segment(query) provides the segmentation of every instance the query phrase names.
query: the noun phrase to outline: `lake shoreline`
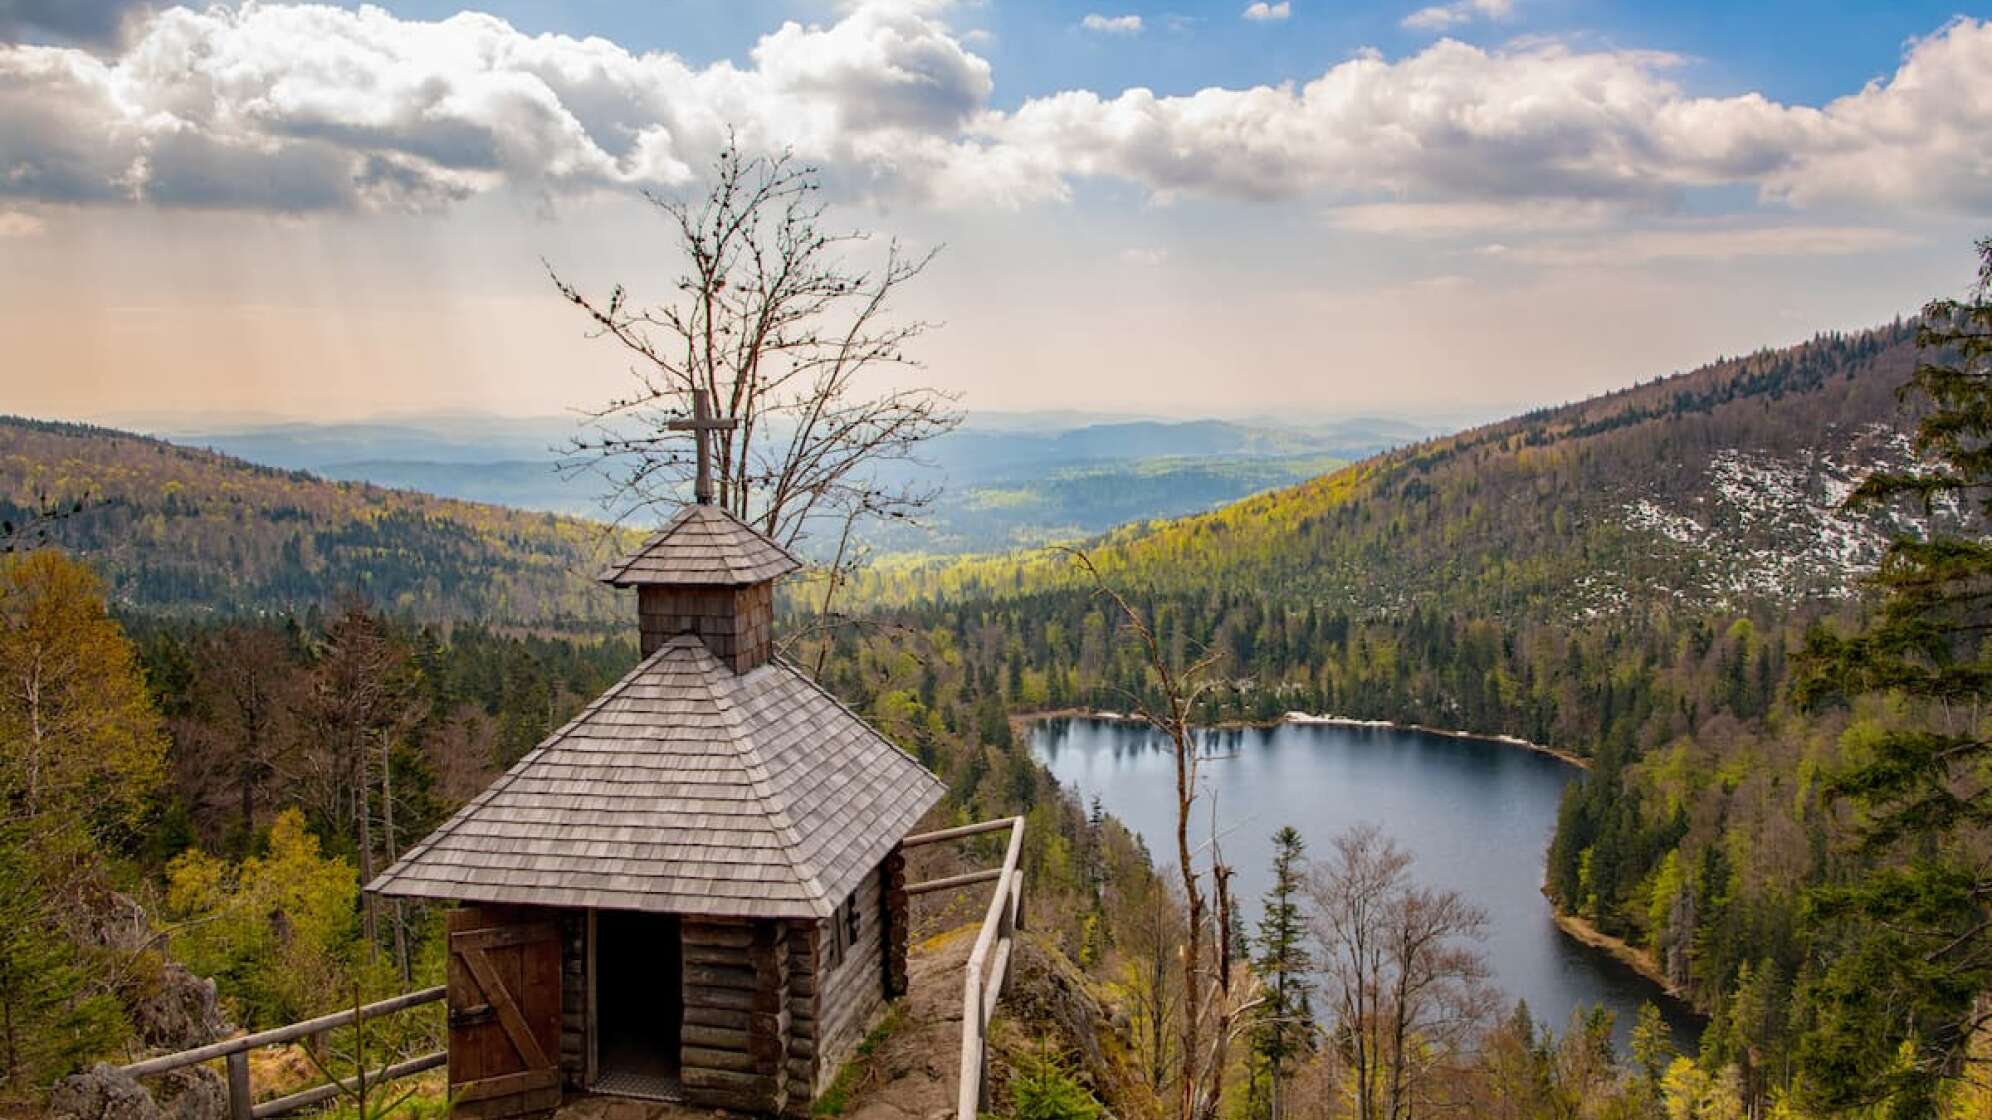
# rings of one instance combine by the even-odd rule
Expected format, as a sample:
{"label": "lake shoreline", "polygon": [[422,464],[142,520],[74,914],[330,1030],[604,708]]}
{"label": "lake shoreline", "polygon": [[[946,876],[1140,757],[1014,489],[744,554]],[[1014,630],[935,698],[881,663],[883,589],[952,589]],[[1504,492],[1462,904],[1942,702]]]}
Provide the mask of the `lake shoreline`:
{"label": "lake shoreline", "polygon": [[[1667,979],[1656,955],[1601,930],[1580,916],[1563,913],[1548,893],[1539,872],[1516,876],[1490,874],[1481,889],[1495,891],[1482,901],[1491,911],[1512,912],[1539,931],[1514,943],[1524,947],[1513,954],[1520,990],[1536,1004],[1534,984],[1561,997],[1567,984],[1578,1003],[1612,1007],[1627,1030],[1642,999],[1660,1006],[1679,1045],[1689,1049],[1706,1018]],[[1145,742],[1149,748],[1124,756],[1150,758],[1135,776],[1155,770],[1152,733],[1140,715],[1078,706],[1013,713],[1010,725],[1019,742],[1037,744],[1050,721],[1062,719],[1098,722],[1071,731],[1077,742],[1089,744],[1087,750],[1106,749],[1101,744],[1114,743],[1132,747]],[[1309,725],[1404,732],[1411,735],[1484,742],[1545,755],[1566,766],[1587,770],[1589,762],[1568,752],[1508,735],[1484,734],[1426,727],[1418,724],[1295,712],[1270,720],[1230,720],[1200,725],[1200,730],[1273,732],[1280,727]],[[1487,766],[1506,774],[1532,774],[1533,787],[1567,785],[1569,772],[1556,767],[1517,766],[1511,754],[1475,750],[1428,755],[1441,769],[1435,776],[1444,779],[1453,767],[1479,774]],[[1397,743],[1356,735],[1327,735],[1320,738],[1325,758],[1393,757],[1400,752],[1385,749]],[[1553,960],[1573,960],[1572,953],[1590,963],[1557,965],[1556,969],[1581,969],[1578,980],[1554,980],[1545,986],[1533,968],[1532,943]],[[1554,815],[1555,798],[1540,800],[1531,793],[1527,799],[1532,806],[1541,800],[1543,811]],[[1222,742],[1204,741],[1204,749],[1223,754],[1232,749]],[[1394,761],[1380,761],[1366,768],[1396,774]],[[1094,780],[1080,776],[1093,770],[1088,764],[1072,770],[1074,782]],[[1557,930],[1553,933],[1539,923],[1545,908]],[[1147,802],[1135,800],[1125,805],[1141,817]],[[1107,797],[1107,809],[1120,815],[1112,797]],[[1058,774],[1055,764],[1040,756],[1039,761]],[[1311,736],[1290,742],[1296,746],[1305,744]],[[1165,750],[1159,768],[1168,769]],[[1302,770],[1299,775],[1311,775],[1318,771]],[[1435,788],[1450,788],[1441,780]],[[1541,975],[1560,975],[1553,969]],[[1112,757],[1122,758],[1118,747]],[[1524,896],[1535,896],[1532,905]]]}
{"label": "lake shoreline", "polygon": [[1694,1006],[1685,994],[1668,979],[1653,953],[1599,929],[1587,919],[1565,911],[1552,899],[1550,908],[1555,923],[1566,935],[1592,949],[1604,952],[1649,980],[1687,1011],[1703,1019],[1708,1017]]}
{"label": "lake shoreline", "polygon": [[[1274,720],[1227,720],[1212,724],[1200,724],[1199,728],[1216,731],[1239,730],[1267,730],[1283,726],[1331,726],[1415,732],[1460,740],[1490,743],[1523,749],[1548,756],[1579,769],[1589,770],[1591,761],[1570,752],[1514,736],[1470,732],[1388,720],[1373,720],[1291,711]],[[1062,708],[1013,713],[1009,718],[1014,730],[1054,719],[1073,718],[1126,723],[1146,723],[1140,717],[1112,711],[1080,708]]]}

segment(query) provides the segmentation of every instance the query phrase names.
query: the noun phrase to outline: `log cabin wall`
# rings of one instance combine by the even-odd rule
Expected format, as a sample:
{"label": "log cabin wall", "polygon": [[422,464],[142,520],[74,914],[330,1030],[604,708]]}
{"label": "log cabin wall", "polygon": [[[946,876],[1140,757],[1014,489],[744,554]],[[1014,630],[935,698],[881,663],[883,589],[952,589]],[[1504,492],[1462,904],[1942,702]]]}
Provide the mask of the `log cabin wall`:
{"label": "log cabin wall", "polygon": [[787,1106],[784,1114],[794,1117],[809,1117],[819,1077],[817,1041],[819,1010],[818,970],[821,924],[809,921],[791,921],[788,934],[790,1035],[787,1064]]}
{"label": "log cabin wall", "polygon": [[846,909],[840,905],[837,915],[818,924],[819,953],[816,1081],[813,1092],[824,1091],[883,1011],[885,1000],[881,876],[879,868],[874,868],[853,891],[859,927],[855,938],[845,937],[841,952],[832,942],[841,935],[832,924],[846,922]]}
{"label": "log cabin wall", "polygon": [[904,996],[908,989],[907,969],[909,948],[910,918],[909,897],[906,892],[906,859],[903,851],[896,847],[885,858],[880,867],[881,910],[884,944],[882,959],[884,994],[888,1000]]}
{"label": "log cabin wall", "polygon": [[787,1079],[791,1032],[788,923],[777,921],[737,921],[688,917],[682,920],[684,1007],[681,1050],[681,1081],[688,1104],[758,1113],[779,1111],[789,1103]]}
{"label": "log cabin wall", "polygon": [[562,1009],[559,1063],[563,1084],[568,1090],[578,1092],[587,1089],[589,1043],[588,912],[583,910],[558,911],[561,930],[561,967]]}

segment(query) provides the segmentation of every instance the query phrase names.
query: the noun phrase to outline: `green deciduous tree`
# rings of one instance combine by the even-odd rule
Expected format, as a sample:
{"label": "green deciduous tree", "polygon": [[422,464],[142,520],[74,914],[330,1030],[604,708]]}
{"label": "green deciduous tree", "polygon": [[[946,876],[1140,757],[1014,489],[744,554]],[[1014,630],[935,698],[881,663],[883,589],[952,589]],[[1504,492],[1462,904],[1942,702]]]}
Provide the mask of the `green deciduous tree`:
{"label": "green deciduous tree", "polygon": [[173,954],[199,975],[213,977],[239,1004],[234,1010],[244,1023],[261,1026],[277,1025],[332,1010],[346,985],[346,965],[356,954],[360,938],[354,913],[360,884],[351,862],[322,854],[299,809],[280,812],[270,830],[266,852],[235,865],[195,849],[176,857],[167,869],[166,917],[174,923]]}
{"label": "green deciduous tree", "polygon": [[0,1091],[37,1088],[118,1041],[125,1028],[116,993],[76,928],[106,889],[101,850],[130,834],[143,818],[164,771],[165,738],[127,638],[106,612],[102,591],[90,571],[52,549],[0,556]]}

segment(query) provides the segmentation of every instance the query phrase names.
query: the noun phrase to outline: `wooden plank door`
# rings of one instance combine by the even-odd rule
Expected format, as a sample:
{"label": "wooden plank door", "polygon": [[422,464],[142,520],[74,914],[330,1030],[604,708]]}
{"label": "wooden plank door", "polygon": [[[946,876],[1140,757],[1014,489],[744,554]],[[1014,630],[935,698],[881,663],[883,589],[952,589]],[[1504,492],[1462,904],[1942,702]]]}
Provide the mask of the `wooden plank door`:
{"label": "wooden plank door", "polygon": [[450,949],[447,970],[449,1038],[449,1081],[456,1116],[482,1120],[517,1116],[554,1109],[562,1102],[559,1057],[561,1014],[561,937],[559,925],[547,912],[505,907],[462,907],[447,914]]}

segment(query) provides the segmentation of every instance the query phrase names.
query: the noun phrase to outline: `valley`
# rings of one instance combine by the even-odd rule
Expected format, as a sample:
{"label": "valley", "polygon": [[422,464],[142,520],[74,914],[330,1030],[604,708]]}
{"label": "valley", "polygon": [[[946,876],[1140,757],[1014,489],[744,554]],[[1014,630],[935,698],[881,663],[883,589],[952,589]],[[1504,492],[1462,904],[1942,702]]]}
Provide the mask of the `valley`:
{"label": "valley", "polygon": [[[873,555],[948,555],[995,551],[1087,537],[1128,522],[1182,516],[1313,477],[1347,461],[1433,433],[1428,426],[1389,419],[1360,419],[1287,428],[1237,422],[1190,422],[996,414],[970,416],[964,427],[936,438],[913,462],[881,464],[880,479],[890,482],[916,481],[939,491],[916,523],[876,525],[863,542]],[[617,502],[599,465],[571,449],[573,439],[598,433],[573,418],[413,417],[392,423],[262,425],[215,431],[167,421],[158,429],[175,444],[212,450],[262,465],[348,481],[594,520],[613,520],[631,513],[627,504]],[[824,528],[802,543],[820,561],[834,551],[835,535]],[[639,510],[627,523],[642,524],[649,515]]]}

